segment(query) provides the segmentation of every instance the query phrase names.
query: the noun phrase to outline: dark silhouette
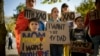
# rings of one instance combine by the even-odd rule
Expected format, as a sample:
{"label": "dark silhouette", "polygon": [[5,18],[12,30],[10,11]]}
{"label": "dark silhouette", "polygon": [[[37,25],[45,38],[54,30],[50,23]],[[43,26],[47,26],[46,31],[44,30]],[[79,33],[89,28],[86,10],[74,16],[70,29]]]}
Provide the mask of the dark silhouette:
{"label": "dark silhouette", "polygon": [[11,37],[9,37],[8,40],[8,49],[13,49],[12,44],[13,42]]}

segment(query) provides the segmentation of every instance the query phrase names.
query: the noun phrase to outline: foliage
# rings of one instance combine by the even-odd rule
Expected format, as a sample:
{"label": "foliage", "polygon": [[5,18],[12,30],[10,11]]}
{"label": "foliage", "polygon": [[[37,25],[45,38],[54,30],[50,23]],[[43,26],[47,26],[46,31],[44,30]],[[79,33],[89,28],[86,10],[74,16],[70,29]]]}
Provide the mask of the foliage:
{"label": "foliage", "polygon": [[40,3],[45,4],[52,4],[63,1],[61,0],[44,0]]}
{"label": "foliage", "polygon": [[77,8],[76,6],[76,10],[79,14],[80,12],[82,16],[85,16],[88,11],[95,9],[95,5],[93,1],[95,0],[84,0]]}
{"label": "foliage", "polygon": [[8,23],[6,23],[6,28],[8,32],[14,32],[15,26],[16,26],[15,21],[15,19],[14,18],[10,18]]}
{"label": "foliage", "polygon": [[24,10],[25,6],[25,4],[20,4],[16,7],[15,12],[16,10],[16,14],[13,14],[13,19],[16,19],[19,13],[20,12]]}
{"label": "foliage", "polygon": [[22,11],[24,10],[25,6],[25,4],[19,4],[16,8],[17,14]]}

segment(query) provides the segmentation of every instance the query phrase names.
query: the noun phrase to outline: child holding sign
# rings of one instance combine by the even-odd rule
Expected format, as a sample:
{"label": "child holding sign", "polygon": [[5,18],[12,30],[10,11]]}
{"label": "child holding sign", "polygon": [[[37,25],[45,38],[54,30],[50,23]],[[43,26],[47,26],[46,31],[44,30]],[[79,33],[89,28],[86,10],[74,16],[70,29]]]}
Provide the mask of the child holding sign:
{"label": "child holding sign", "polygon": [[[51,44],[50,47],[50,55],[53,56],[63,56],[63,45],[61,44]],[[60,22],[59,18],[58,20],[58,15],[59,11],[58,10],[55,6],[51,11],[51,16],[52,18],[48,21],[51,22]]]}
{"label": "child holding sign", "polygon": [[39,28],[39,20],[36,18],[31,18],[30,20],[29,18],[28,30],[35,32],[37,32]]}
{"label": "child holding sign", "polygon": [[[23,11],[19,11],[18,17],[16,22],[16,26],[14,31],[16,39],[16,42],[18,53],[20,53],[20,41],[21,37],[20,36],[21,32],[27,30],[28,24],[28,17],[27,19],[24,15],[25,13],[24,9]],[[34,7],[36,0],[26,0],[26,8],[28,8],[32,9]]]}
{"label": "child holding sign", "polygon": [[[70,35],[71,33],[70,38],[71,36],[71,41],[84,42],[86,41],[84,29],[83,21],[83,17],[79,16],[75,18],[75,23],[77,26],[77,28],[71,30]],[[86,53],[77,52],[71,51],[71,56],[86,56]],[[76,49],[76,51],[77,51],[77,50]]]}
{"label": "child holding sign", "polygon": [[[62,4],[62,6],[61,6],[61,19],[60,19],[62,22],[67,22],[63,15],[64,13],[68,13],[70,11],[68,10],[68,5],[65,3]],[[69,54],[69,45],[66,45],[66,44],[64,45],[64,56],[70,56],[70,54]],[[69,28],[71,25],[69,25]],[[69,24],[71,24],[69,23]]]}
{"label": "child holding sign", "polygon": [[[23,11],[19,11],[18,17],[16,23],[15,31],[14,31],[16,39],[16,42],[18,53],[20,53],[20,39],[21,39],[20,35],[22,31],[26,31],[28,26],[28,21],[31,17],[32,18],[33,15],[31,16],[31,12],[26,13],[27,10],[25,9],[32,9],[33,11],[34,7],[34,6],[36,2],[36,0],[26,0],[26,7]],[[40,31],[44,30],[45,26],[43,22],[41,20],[39,23],[39,30],[42,30]],[[28,14],[27,16],[25,15]]]}

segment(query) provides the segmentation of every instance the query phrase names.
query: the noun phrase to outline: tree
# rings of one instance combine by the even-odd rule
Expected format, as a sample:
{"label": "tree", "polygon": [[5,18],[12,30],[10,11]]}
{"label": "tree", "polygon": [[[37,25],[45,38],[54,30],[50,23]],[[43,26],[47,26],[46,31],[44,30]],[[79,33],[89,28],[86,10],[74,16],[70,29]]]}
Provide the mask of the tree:
{"label": "tree", "polygon": [[6,29],[4,19],[4,0],[0,0],[0,56],[5,56],[5,41],[7,32]]}
{"label": "tree", "polygon": [[12,16],[10,19],[9,17],[9,20],[6,24],[6,28],[8,32],[10,32],[14,33],[15,26],[16,24],[15,25],[15,20]]}
{"label": "tree", "polygon": [[76,10],[79,14],[80,12],[82,16],[85,16],[88,11],[95,9],[95,5],[93,1],[95,0],[84,0],[77,8],[76,6]]}
{"label": "tree", "polygon": [[23,11],[25,7],[25,4],[19,4],[16,8],[17,14],[19,14],[19,12]]}
{"label": "tree", "polygon": [[45,4],[51,4],[63,1],[61,0],[44,0],[40,3]]}
{"label": "tree", "polygon": [[[45,4],[53,4],[58,2],[62,2],[62,0],[44,0],[40,3]],[[69,1],[71,0],[66,0]]]}
{"label": "tree", "polygon": [[24,10],[25,6],[25,4],[21,4],[21,3],[16,7],[15,12],[16,10],[16,14],[13,14],[13,18],[16,19],[19,13],[20,12]]}

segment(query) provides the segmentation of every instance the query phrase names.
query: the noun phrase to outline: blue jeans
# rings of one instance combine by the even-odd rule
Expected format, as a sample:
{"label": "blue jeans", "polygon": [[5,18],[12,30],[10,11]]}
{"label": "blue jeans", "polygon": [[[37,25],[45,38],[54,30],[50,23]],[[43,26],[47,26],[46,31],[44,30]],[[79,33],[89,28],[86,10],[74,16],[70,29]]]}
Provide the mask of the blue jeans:
{"label": "blue jeans", "polygon": [[100,35],[95,35],[97,36],[91,37],[91,38],[94,45],[94,52],[92,56],[97,56],[99,54],[99,50],[100,40]]}
{"label": "blue jeans", "polygon": [[50,44],[50,52],[51,54],[49,55],[54,56],[63,56],[63,45],[61,44]]}

